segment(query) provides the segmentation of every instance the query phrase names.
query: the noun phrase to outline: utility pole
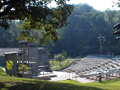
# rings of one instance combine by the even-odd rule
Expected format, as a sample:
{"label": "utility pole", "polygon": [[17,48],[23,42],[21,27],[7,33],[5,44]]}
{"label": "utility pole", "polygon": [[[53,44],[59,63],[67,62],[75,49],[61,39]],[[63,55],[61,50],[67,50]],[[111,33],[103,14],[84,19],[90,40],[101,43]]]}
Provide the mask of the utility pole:
{"label": "utility pole", "polygon": [[100,52],[102,56],[102,45],[106,40],[104,36],[101,35],[103,34],[99,34],[98,38],[97,39],[99,40],[100,46]]}

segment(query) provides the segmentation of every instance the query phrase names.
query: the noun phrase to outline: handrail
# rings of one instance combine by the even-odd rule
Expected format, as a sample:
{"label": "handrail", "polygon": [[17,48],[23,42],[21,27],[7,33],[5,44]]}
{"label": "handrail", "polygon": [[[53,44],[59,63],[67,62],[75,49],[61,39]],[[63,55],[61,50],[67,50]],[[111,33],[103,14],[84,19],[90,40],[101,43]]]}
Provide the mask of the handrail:
{"label": "handrail", "polygon": [[76,74],[74,72],[74,76],[73,73],[67,73],[65,74],[60,76],[53,80],[56,81],[61,81],[69,79],[71,79],[75,78]]}

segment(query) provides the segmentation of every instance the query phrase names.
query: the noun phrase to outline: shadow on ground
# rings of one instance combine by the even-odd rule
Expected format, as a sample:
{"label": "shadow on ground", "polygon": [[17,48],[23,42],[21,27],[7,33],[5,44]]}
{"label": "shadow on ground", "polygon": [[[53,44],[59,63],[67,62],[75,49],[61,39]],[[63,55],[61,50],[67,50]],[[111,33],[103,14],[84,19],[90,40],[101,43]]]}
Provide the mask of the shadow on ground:
{"label": "shadow on ground", "polygon": [[8,90],[104,90],[99,88],[94,87],[86,86],[77,85],[65,83],[56,82],[42,81],[29,81],[25,80],[23,83],[21,82],[22,83],[18,82],[6,82],[2,83],[1,81],[0,86],[0,90],[5,90],[3,89]]}
{"label": "shadow on ground", "polygon": [[5,88],[5,85],[4,84],[0,82],[0,90],[3,88]]}

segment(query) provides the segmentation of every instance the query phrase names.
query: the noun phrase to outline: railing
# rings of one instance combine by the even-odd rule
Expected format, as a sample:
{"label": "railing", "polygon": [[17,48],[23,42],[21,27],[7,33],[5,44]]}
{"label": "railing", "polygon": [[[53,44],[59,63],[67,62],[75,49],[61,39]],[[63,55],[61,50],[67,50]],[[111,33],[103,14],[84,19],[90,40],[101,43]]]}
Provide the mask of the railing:
{"label": "railing", "polygon": [[76,80],[76,73],[67,73],[65,74],[60,76],[54,79],[53,81],[61,81],[69,79],[74,80]]}
{"label": "railing", "polygon": [[109,80],[113,75],[114,74],[115,74],[116,78],[118,74],[120,78],[119,72],[120,74],[120,69],[108,69],[110,70],[97,71],[94,73],[91,72],[87,73],[82,73],[84,77],[88,78],[92,78],[93,80],[93,77],[96,77],[96,81],[98,77],[99,80],[98,76],[100,76],[100,72],[102,77],[102,78],[106,78],[106,80],[109,76]]}

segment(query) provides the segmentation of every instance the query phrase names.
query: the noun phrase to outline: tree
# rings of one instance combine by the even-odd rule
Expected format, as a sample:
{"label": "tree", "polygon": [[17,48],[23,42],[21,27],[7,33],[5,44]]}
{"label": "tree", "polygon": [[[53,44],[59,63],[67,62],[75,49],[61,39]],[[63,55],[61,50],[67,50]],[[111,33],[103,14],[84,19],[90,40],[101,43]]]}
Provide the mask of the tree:
{"label": "tree", "polygon": [[66,50],[67,55],[73,57],[81,56],[85,56],[89,54],[99,54],[99,42],[97,40],[98,35],[101,34],[105,36],[106,38],[106,42],[104,43],[103,50],[103,54],[106,54],[106,52],[114,52],[115,55],[118,54],[119,50],[120,41],[119,43],[115,41],[115,37],[113,35],[114,29],[113,31],[113,26],[118,18],[120,13],[114,10],[107,10],[103,12],[101,12],[91,8],[90,6],[88,9],[88,6],[83,4],[84,5],[79,4],[81,5],[77,5],[73,6],[75,7],[73,12],[71,16],[69,18],[70,25],[69,25],[65,28],[64,29],[61,35],[61,36],[60,40],[54,43],[56,45],[52,47],[51,52],[51,56],[55,53],[61,53],[63,49],[65,52]]}
{"label": "tree", "polygon": [[28,72],[30,68],[26,65],[24,64],[20,64],[20,66],[18,68],[19,72],[22,72],[24,75],[24,72]]}
{"label": "tree", "polygon": [[54,0],[54,2],[56,2],[57,6],[58,7],[54,8],[48,6],[51,2],[52,4],[52,0],[0,0],[0,26],[4,27],[6,30],[9,26],[9,23],[8,25],[9,20],[14,20],[18,19],[19,20],[23,20],[23,24],[20,26],[22,30],[20,34],[18,39],[21,40],[25,39],[29,41],[33,41],[36,40],[32,38],[38,38],[39,34],[35,35],[31,35],[30,32],[31,31],[40,31],[42,35],[40,39],[40,43],[47,41],[51,40],[56,41],[60,38],[57,36],[57,32],[56,29],[61,28],[68,25],[67,20],[67,19],[71,14],[74,6],[66,4],[66,1],[70,1],[68,0]]}
{"label": "tree", "polygon": [[67,56],[66,50],[65,52],[63,49],[61,55],[65,56],[63,57],[66,58]]}
{"label": "tree", "polygon": [[17,27],[17,23],[18,24],[20,23],[10,22],[10,28],[8,30],[4,30],[4,28],[0,27],[0,35],[1,33],[0,38],[0,44],[1,42],[0,47],[18,47],[18,40],[15,39],[18,37],[18,32],[19,34],[21,30]]}
{"label": "tree", "polygon": [[58,55],[54,55],[56,56],[54,57],[56,61],[59,61],[59,65],[61,65],[61,61],[65,60],[64,59],[64,56],[61,54],[56,54]]}
{"label": "tree", "polygon": [[10,61],[6,61],[6,66],[7,70],[12,70],[13,62],[12,60],[8,60]]}

